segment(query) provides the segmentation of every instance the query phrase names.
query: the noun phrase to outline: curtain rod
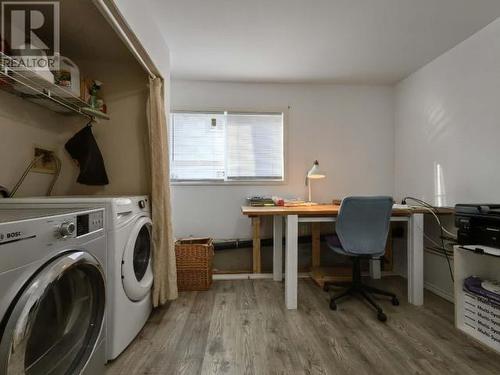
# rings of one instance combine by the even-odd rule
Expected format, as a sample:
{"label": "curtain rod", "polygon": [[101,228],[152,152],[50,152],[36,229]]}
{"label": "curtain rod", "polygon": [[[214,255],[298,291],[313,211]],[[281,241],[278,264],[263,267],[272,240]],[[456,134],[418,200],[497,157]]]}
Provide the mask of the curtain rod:
{"label": "curtain rod", "polygon": [[[117,19],[117,16],[122,18],[121,15],[114,5],[112,5],[118,15],[114,14],[104,0],[93,0],[99,9],[111,24],[120,37],[122,39],[138,61],[147,72],[151,78],[155,79],[157,76],[152,71],[148,63],[144,59],[133,43],[128,36],[126,32],[120,23]],[[128,32],[132,32],[130,28]]]}

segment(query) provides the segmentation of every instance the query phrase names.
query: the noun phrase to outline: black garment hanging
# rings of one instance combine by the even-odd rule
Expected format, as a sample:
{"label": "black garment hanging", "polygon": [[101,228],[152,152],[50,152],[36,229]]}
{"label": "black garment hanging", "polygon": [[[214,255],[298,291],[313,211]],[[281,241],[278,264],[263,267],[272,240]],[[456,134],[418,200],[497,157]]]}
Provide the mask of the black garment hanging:
{"label": "black garment hanging", "polygon": [[77,179],[78,183],[89,185],[106,185],[109,183],[101,152],[92,133],[92,129],[90,124],[88,124],[71,138],[64,146],[73,159],[78,161],[80,169],[80,173]]}

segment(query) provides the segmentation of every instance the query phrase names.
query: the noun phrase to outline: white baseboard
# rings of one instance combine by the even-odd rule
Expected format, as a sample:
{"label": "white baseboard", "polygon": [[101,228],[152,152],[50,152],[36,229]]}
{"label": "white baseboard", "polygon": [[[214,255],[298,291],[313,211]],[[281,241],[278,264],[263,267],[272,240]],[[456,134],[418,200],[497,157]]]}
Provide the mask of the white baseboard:
{"label": "white baseboard", "polygon": [[433,284],[428,282],[424,282],[424,287],[433,293],[443,298],[452,303],[454,303],[454,296],[448,292],[440,288]]}
{"label": "white baseboard", "polygon": [[271,273],[267,274],[260,273],[256,274],[250,273],[245,273],[243,274],[217,274],[213,275],[213,280],[234,280],[255,279],[272,279],[273,275]]}
{"label": "white baseboard", "polygon": [[[245,273],[243,274],[217,274],[213,275],[213,280],[234,280],[255,279],[273,279],[273,274],[271,273]],[[300,278],[305,278],[310,277],[310,273],[299,273],[298,276]],[[284,280],[284,276],[283,274],[283,278]]]}
{"label": "white baseboard", "polygon": [[[213,280],[235,280],[256,279],[273,279],[273,273],[239,273],[237,274],[213,274]],[[398,275],[392,271],[382,271],[382,277],[389,276],[393,276]],[[311,276],[311,273],[307,272],[303,272],[298,274],[298,278],[307,278]],[[369,272],[363,272],[363,276],[369,276]],[[284,280],[284,273],[283,278]]]}

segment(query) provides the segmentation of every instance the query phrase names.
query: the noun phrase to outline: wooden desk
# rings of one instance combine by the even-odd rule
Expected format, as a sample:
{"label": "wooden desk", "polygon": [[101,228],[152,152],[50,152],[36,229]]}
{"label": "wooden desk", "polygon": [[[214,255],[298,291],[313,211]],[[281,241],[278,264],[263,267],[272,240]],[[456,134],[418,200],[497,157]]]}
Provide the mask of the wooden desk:
{"label": "wooden desk", "polygon": [[[298,222],[305,222],[312,223],[317,225],[321,222],[334,222],[338,214],[340,205],[321,205],[290,207],[280,207],[276,206],[256,207],[242,206],[242,214],[252,218],[254,240],[254,250],[253,254],[254,266],[254,272],[260,272],[260,218],[267,216],[273,217],[273,279],[281,282],[283,274],[282,267],[283,251],[282,247],[283,229],[283,218],[286,222],[285,236],[286,241],[285,276],[285,302],[288,309],[297,309],[298,248]],[[390,221],[402,221],[407,223],[408,227],[407,243],[408,261],[408,299],[410,303],[417,305],[423,304],[423,214],[428,212],[424,209],[394,208]],[[315,247],[319,249],[319,227],[313,228],[313,245],[316,241]],[[380,269],[376,270],[376,264],[381,265],[377,262],[371,265],[371,274],[376,276],[380,274]],[[315,255],[313,251],[313,262],[319,262],[319,250]],[[452,213],[453,209],[440,209],[440,213]]]}
{"label": "wooden desk", "polygon": [[[274,216],[278,215],[283,216],[291,215],[310,216],[337,216],[341,205],[325,204],[316,204],[318,205],[292,207],[274,206],[255,207],[247,206],[242,206],[241,208],[242,214],[250,217],[265,216]],[[414,214],[421,214],[429,212],[422,208],[411,209],[409,208],[393,208],[392,216],[397,216],[408,217]],[[443,208],[439,208],[439,213],[453,213],[453,209]]]}

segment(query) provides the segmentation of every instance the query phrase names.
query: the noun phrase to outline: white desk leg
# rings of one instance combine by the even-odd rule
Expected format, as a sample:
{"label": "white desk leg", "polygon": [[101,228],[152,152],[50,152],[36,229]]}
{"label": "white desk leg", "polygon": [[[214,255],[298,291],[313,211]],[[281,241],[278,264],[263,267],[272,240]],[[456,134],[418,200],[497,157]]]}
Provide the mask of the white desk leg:
{"label": "white desk leg", "polygon": [[286,222],[286,250],[285,259],[286,263],[285,272],[285,303],[287,309],[297,309],[297,296],[298,274],[298,215],[288,215]]}
{"label": "white desk leg", "polygon": [[369,267],[370,277],[373,279],[381,279],[381,260],[377,259],[370,259],[369,262]]}
{"label": "white desk leg", "polygon": [[273,281],[282,281],[283,271],[283,217],[279,215],[275,215],[273,218]]}
{"label": "white desk leg", "polygon": [[424,301],[424,277],[423,266],[424,260],[423,237],[423,214],[415,214],[410,217],[408,223],[407,247],[408,251],[408,299],[409,303],[416,305],[422,305]]}

